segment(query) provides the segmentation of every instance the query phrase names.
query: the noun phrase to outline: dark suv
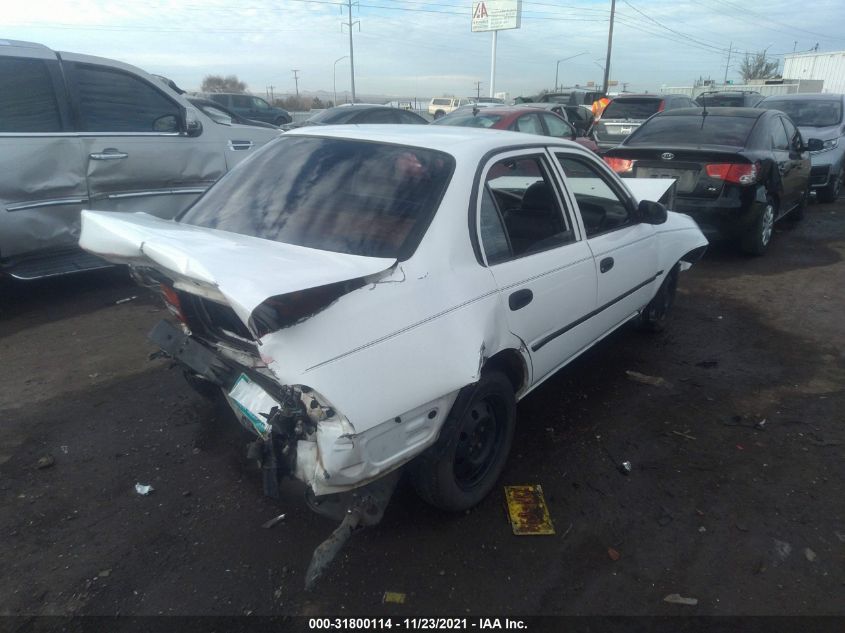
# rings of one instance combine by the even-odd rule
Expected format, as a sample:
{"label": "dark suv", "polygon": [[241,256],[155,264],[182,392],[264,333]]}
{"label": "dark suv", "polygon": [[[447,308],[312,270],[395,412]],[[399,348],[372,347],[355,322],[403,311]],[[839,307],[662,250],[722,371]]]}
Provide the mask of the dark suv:
{"label": "dark suv", "polygon": [[262,98],[246,94],[222,93],[208,93],[201,96],[219,103],[243,118],[267,122],[277,126],[292,122],[292,116],[284,109],[272,106]]}
{"label": "dark suv", "polygon": [[593,127],[593,135],[601,151],[618,145],[651,116],[659,112],[680,108],[695,107],[696,105],[688,96],[673,94],[642,94],[638,95],[624,95],[614,98],[604,110],[600,118]]}
{"label": "dark suv", "polygon": [[755,107],[763,99],[763,95],[755,91],[728,91],[707,91],[702,93],[696,97],[695,102],[697,105],[705,107]]}

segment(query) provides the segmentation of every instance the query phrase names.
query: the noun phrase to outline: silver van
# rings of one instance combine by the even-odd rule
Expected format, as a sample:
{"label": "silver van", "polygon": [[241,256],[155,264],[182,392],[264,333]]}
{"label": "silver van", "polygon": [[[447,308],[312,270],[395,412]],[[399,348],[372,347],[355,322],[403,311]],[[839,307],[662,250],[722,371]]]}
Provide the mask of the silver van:
{"label": "silver van", "polygon": [[108,59],[52,50],[36,43],[0,39],[0,273],[20,279],[33,279],[104,267],[110,264],[78,249],[80,212],[83,208],[130,212],[144,211],[163,218],[172,218],[196,200],[218,178],[254,150],[280,135],[279,130],[215,122],[160,80],[132,66]]}

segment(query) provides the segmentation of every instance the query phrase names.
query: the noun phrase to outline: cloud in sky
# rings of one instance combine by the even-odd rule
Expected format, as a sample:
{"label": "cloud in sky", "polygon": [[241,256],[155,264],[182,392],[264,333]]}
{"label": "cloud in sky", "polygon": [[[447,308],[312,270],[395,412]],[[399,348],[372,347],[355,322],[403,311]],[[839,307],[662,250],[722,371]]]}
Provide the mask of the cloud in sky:
{"label": "cloud in sky", "polygon": [[[340,30],[344,15],[342,0],[147,0],[143,2],[30,0],[4,7],[4,24],[0,37],[35,41],[56,49],[115,58],[167,76],[189,90],[198,88],[205,74],[235,74],[259,94],[272,84],[277,94],[294,91],[293,68],[300,71],[300,90],[331,90],[334,78],[339,91],[349,89],[349,60],[334,61],[348,54],[348,34]],[[745,51],[767,50],[782,60],[782,54],[819,45],[821,51],[845,50],[845,4],[840,0],[815,0],[811,11],[798,11],[793,0],[618,0],[610,78],[627,83],[630,90],[653,90],[663,85],[687,85],[700,76],[723,79],[730,48],[729,78],[738,79],[736,70]],[[360,0],[352,14],[362,27],[354,32],[356,87],[359,93],[428,97],[443,94],[474,94],[476,81],[482,81],[482,95],[489,89],[491,35],[470,32],[471,0]],[[518,95],[554,86],[556,60],[579,55],[559,64],[561,85],[601,81],[607,42],[610,0],[523,0],[522,28],[498,33],[496,89]]]}

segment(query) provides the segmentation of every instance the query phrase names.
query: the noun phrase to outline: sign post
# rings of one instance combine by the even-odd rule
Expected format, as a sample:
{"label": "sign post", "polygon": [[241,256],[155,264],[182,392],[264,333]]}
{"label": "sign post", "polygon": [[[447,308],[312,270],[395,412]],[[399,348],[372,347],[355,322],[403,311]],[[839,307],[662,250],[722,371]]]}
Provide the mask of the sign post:
{"label": "sign post", "polygon": [[490,97],[494,97],[495,89],[495,79],[497,34],[498,30],[515,29],[520,28],[521,22],[521,16],[522,0],[473,0],[471,28],[472,32],[483,32],[492,31]]}

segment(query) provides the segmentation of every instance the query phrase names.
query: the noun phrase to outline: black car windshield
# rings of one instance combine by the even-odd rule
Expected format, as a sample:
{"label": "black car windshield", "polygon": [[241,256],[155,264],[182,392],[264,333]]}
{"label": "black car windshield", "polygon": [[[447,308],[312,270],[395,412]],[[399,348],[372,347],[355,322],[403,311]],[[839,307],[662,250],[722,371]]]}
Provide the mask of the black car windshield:
{"label": "black car windshield", "polygon": [[788,114],[796,125],[810,127],[825,127],[838,125],[842,120],[842,99],[832,100],[817,99],[803,101],[797,100],[766,100],[757,107],[779,110]]}
{"label": "black car windshield", "polygon": [[458,114],[444,117],[434,122],[434,124],[441,125],[482,128],[490,128],[502,119],[502,115],[487,114],[482,111],[475,115],[470,113],[464,114]]}
{"label": "black car windshield", "polygon": [[227,174],[178,219],[182,222],[311,248],[358,255],[404,259],[414,251],[436,210],[454,169],[454,160],[449,154],[427,149],[353,140],[288,136],[269,144],[246,165]]}
{"label": "black car windshield", "polygon": [[719,145],[737,147],[744,147],[751,131],[757,121],[756,117],[742,117],[718,116],[710,114],[706,116],[699,115],[679,116],[659,116],[651,119],[636,130],[625,142],[626,146],[645,145],[664,145],[668,146],[681,145]]}
{"label": "black car windshield", "polygon": [[649,97],[642,98],[629,98],[612,100],[605,109],[602,115],[602,119],[646,119],[654,114],[659,110],[662,99]]}

